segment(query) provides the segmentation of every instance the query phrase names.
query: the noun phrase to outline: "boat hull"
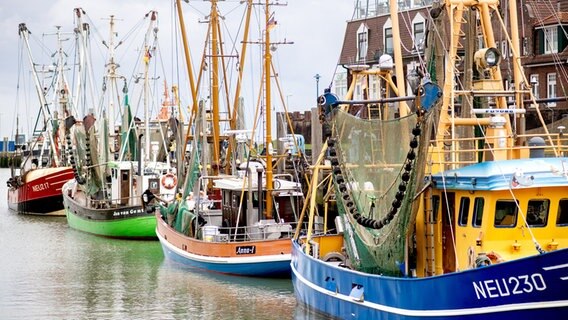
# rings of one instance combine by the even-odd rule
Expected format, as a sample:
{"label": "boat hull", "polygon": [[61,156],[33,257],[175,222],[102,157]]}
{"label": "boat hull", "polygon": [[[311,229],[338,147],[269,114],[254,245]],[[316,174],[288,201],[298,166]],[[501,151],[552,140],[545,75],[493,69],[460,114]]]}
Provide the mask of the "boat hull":
{"label": "boat hull", "polygon": [[52,215],[65,216],[62,193],[62,186],[68,181],[74,178],[72,167],[58,167],[56,168],[42,168],[33,170],[26,173],[22,179],[23,184],[17,188],[11,187],[8,190],[8,207],[12,210],[23,214],[42,215]]}
{"label": "boat hull", "polygon": [[526,258],[461,272],[425,278],[400,278],[372,275],[354,271],[315,259],[303,253],[298,243],[294,240],[292,252],[292,279],[297,300],[308,307],[331,316],[343,319],[484,319],[530,319],[541,318],[560,319],[568,316],[568,250],[564,249]]}
{"label": "boat hull", "polygon": [[147,213],[142,206],[134,206],[122,207],[99,209],[89,208],[74,200],[64,188],[63,196],[67,221],[71,228],[84,232],[105,237],[131,239],[156,239],[156,221],[152,213]]}
{"label": "boat hull", "polygon": [[161,244],[166,257],[171,260],[187,266],[215,272],[243,276],[274,277],[290,277],[291,245],[291,239],[235,242],[208,242],[188,237],[169,227],[157,211],[156,216],[157,226],[156,233]]}

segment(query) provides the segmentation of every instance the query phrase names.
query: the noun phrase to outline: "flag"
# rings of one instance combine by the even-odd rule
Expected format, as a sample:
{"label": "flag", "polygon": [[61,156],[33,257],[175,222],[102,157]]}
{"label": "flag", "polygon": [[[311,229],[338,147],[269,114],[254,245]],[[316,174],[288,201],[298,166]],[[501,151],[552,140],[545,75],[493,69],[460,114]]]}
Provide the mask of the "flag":
{"label": "flag", "polygon": [[143,59],[146,64],[148,64],[150,60],[150,59],[152,56],[149,49],[146,49]]}
{"label": "flag", "polygon": [[138,156],[138,152],[136,144],[137,135],[134,121],[129,103],[128,93],[126,91],[124,98],[124,110],[122,119],[121,134],[121,142],[122,140],[120,159],[129,160],[136,160]]}
{"label": "flag", "polygon": [[277,21],[275,20],[274,13],[272,13],[267,23],[267,31],[269,32],[273,30],[276,26],[277,25]]}

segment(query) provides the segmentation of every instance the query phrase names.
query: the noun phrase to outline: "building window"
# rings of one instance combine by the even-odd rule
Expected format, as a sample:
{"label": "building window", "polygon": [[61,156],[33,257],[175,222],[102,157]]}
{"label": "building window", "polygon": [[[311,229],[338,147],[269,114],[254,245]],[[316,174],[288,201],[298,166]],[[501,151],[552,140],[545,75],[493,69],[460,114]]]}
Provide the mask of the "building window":
{"label": "building window", "polygon": [[368,44],[368,33],[365,27],[363,31],[358,33],[358,61],[364,61],[366,60]]}
{"label": "building window", "polygon": [[[547,75],[547,98],[551,99],[556,97],[556,74],[554,73],[550,73],[548,74]],[[547,103],[548,107],[554,107],[556,106],[556,102],[551,102]]]}
{"label": "building window", "polygon": [[385,53],[388,54],[392,54],[394,50],[393,47],[393,39],[392,28],[386,28],[384,33],[385,37],[384,41],[386,42],[384,43],[385,49]]}
{"label": "building window", "polygon": [[554,26],[550,27],[544,28],[544,53],[547,54],[554,53],[558,53],[558,30],[557,26]]}
{"label": "building window", "polygon": [[538,99],[539,97],[539,75],[537,74],[531,74],[530,76],[530,80],[531,90],[533,95],[535,99]]}
{"label": "building window", "polygon": [[421,52],[423,50],[424,46],[424,37],[425,33],[424,29],[424,22],[420,22],[418,23],[414,23],[414,31],[413,29],[414,37],[414,46],[416,50]]}
{"label": "building window", "polygon": [[527,37],[523,37],[522,40],[522,54],[523,56],[527,56],[529,53],[528,47],[529,49],[528,43],[528,39]]}

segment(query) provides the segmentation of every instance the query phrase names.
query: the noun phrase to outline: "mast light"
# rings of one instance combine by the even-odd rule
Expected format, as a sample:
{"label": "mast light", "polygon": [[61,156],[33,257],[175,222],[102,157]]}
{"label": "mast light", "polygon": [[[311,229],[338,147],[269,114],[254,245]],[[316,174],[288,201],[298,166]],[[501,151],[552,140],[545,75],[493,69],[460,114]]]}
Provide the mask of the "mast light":
{"label": "mast light", "polygon": [[489,68],[499,65],[501,58],[501,53],[495,48],[492,47],[488,48],[481,49],[476,52],[474,56],[474,60],[479,69],[483,70]]}

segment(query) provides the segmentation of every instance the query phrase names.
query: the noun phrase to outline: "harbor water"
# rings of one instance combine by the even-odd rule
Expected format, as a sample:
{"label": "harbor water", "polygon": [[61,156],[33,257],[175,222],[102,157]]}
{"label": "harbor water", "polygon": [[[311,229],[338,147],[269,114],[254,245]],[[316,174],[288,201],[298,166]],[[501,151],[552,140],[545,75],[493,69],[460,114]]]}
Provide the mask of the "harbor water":
{"label": "harbor water", "polygon": [[165,259],[158,241],[134,241],[103,238],[79,232],[69,228],[64,217],[47,217],[20,215],[9,210],[6,203],[6,181],[10,173],[9,169],[0,169],[0,193],[3,197],[0,204],[0,319],[326,319],[320,315],[312,314],[296,303],[290,279],[261,279],[229,276],[209,273],[187,268]]}

